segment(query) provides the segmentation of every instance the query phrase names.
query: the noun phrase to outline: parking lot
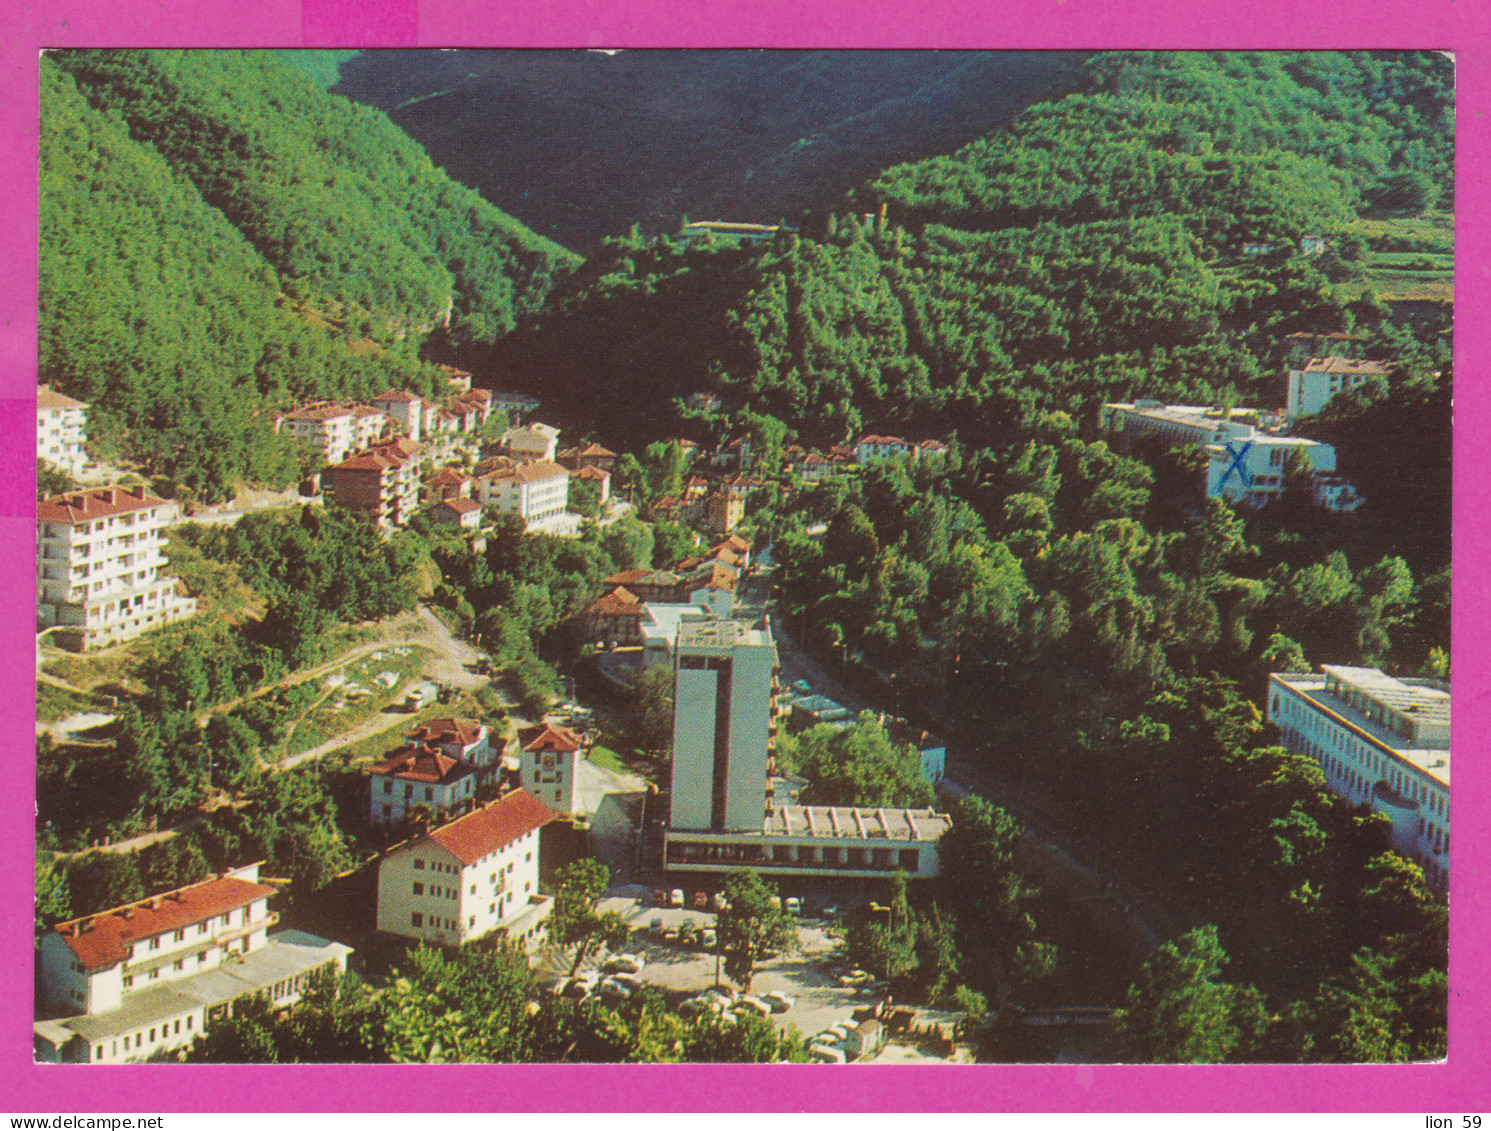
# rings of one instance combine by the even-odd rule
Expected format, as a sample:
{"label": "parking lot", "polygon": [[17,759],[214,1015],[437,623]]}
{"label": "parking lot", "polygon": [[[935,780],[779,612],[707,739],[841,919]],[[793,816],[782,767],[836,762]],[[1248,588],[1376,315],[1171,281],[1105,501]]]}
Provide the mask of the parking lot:
{"label": "parking lot", "polygon": [[[798,919],[798,945],[757,967],[750,990],[754,994],[778,991],[796,1000],[788,1011],[771,1015],[778,1027],[795,1027],[802,1036],[810,1037],[833,1024],[852,1021],[854,1010],[872,1004],[875,999],[839,984],[844,945],[834,922],[806,914]],[[717,955],[665,941],[651,925],[657,919],[663,931],[676,931],[688,921],[696,929],[715,925],[715,912],[686,908],[654,906],[652,889],[635,888],[617,889],[599,904],[601,911],[617,911],[632,927],[632,935],[623,949],[646,959],[639,979],[663,991],[673,1005],[716,984]],[[927,1058],[909,1043],[893,1042],[875,1060],[897,1062]],[[957,1014],[917,1009],[919,1022],[936,1021],[951,1026]],[[556,978],[568,972],[568,964],[550,960],[548,973]]]}

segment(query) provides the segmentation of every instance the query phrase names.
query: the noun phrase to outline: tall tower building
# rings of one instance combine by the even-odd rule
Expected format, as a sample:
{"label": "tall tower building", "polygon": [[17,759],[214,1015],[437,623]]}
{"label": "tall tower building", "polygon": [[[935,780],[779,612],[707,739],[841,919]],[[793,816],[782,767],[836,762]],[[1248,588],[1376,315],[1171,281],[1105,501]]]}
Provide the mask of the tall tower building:
{"label": "tall tower building", "polygon": [[777,657],[769,626],[753,630],[733,620],[699,620],[680,623],[675,649],[675,702],[672,793],[670,827],[675,830],[761,833],[765,817],[768,768],[773,731],[774,679]]}

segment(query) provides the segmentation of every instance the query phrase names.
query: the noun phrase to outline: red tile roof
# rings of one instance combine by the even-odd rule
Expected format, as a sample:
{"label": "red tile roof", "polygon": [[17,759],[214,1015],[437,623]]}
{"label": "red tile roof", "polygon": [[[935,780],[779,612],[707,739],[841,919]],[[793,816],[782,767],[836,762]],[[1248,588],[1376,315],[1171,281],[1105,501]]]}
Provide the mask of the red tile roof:
{"label": "red tile roof", "polygon": [[74,400],[52,390],[48,384],[43,384],[38,388],[37,403],[37,408],[51,410],[58,409],[87,408],[87,403]]}
{"label": "red tile roof", "polygon": [[406,746],[396,751],[386,759],[371,766],[368,771],[373,775],[424,783],[446,785],[476,772],[474,767],[462,760],[423,746]]}
{"label": "red tile roof", "polygon": [[599,458],[614,457],[615,453],[605,448],[597,443],[592,442],[588,444],[578,452],[581,457],[595,457]]}
{"label": "red tile roof", "polygon": [[645,615],[645,609],[642,603],[637,597],[624,587],[618,587],[591,601],[585,608],[586,614],[593,616],[635,616],[640,617]]}
{"label": "red tile roof", "polygon": [[421,398],[404,390],[389,390],[371,399],[373,403],[384,402],[406,403],[410,402],[421,401]]}
{"label": "red tile roof", "polygon": [[554,820],[556,815],[530,794],[519,789],[428,834],[415,843],[432,842],[447,850],[464,864],[468,865]]}
{"label": "red tile roof", "polygon": [[420,444],[403,437],[377,444],[349,457],[329,470],[381,470],[406,467],[420,450]]}
{"label": "red tile roof", "polygon": [[128,513],[164,505],[167,501],[149,494],[143,486],[126,488],[118,485],[64,493],[47,498],[36,505],[36,516],[38,521],[73,523],[90,521],[99,518]]}
{"label": "red tile roof", "polygon": [[597,481],[604,482],[610,480],[610,473],[596,467],[591,466],[581,467],[574,475],[578,479],[588,481]]}
{"label": "red tile roof", "polygon": [[471,513],[481,510],[481,504],[475,500],[460,496],[440,500],[435,506],[446,508],[457,515],[463,517]]}
{"label": "red tile roof", "polygon": [[559,476],[569,477],[570,472],[556,463],[545,460],[536,460],[509,468],[499,469],[488,474],[487,478],[491,480],[510,479],[522,483],[526,483],[555,478]]}
{"label": "red tile roof", "polygon": [[518,733],[519,746],[523,751],[566,753],[578,750],[582,745],[581,738],[568,728],[545,722],[538,725],[520,729]]}
{"label": "red tile roof", "polygon": [[192,885],[141,901],[56,925],[55,929],[87,970],[94,971],[127,961],[132,943],[233,911],[275,894],[275,888],[231,876],[224,876]]}
{"label": "red tile roof", "polygon": [[412,730],[408,736],[411,743],[419,742],[437,744],[452,743],[467,747],[477,743],[482,736],[483,724],[473,719],[435,718],[426,721]]}

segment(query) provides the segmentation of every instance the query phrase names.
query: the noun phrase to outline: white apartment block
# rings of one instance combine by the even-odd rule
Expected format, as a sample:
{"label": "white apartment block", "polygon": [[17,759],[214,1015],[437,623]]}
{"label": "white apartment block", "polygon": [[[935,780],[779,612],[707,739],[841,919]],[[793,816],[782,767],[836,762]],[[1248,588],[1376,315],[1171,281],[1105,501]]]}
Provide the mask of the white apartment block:
{"label": "white apartment block", "polygon": [[41,998],[46,1011],[65,1015],[34,1022],[34,1046],[38,1060],[114,1063],[145,1059],[156,1052],[184,1047],[203,1032],[209,1021],[231,1011],[233,1001],[248,995],[266,996],[280,1006],[296,1001],[317,971],[344,968],[351,948],[297,931],[267,934],[278,918],[266,905],[276,889],[259,883],[257,863],[219,877],[56,926],[41,939]]}
{"label": "white apartment block", "polygon": [[389,390],[372,398],[371,402],[374,408],[390,416],[410,440],[418,442],[430,431],[429,425],[439,407],[406,390]]}
{"label": "white apartment block", "polygon": [[1422,866],[1431,885],[1445,891],[1449,870],[1450,694],[1439,680],[1399,680],[1376,669],[1325,665],[1319,675],[1275,674],[1270,677],[1266,717],[1280,729],[1285,747],[1319,762],[1329,787],[1346,801],[1371,807],[1391,821],[1391,843],[1398,852]]}
{"label": "white apartment block", "polygon": [[341,463],[352,453],[374,444],[391,429],[393,421],[387,414],[369,406],[357,404],[312,404],[281,415],[276,420],[276,431],[288,434],[303,440],[322,453],[328,465]]}
{"label": "white apartment block", "polygon": [[476,480],[478,499],[484,507],[491,506],[500,511],[518,514],[529,529],[567,514],[570,471],[549,460],[535,460],[488,472]]}
{"label": "white apartment block", "polygon": [[87,404],[74,400],[52,390],[49,385],[44,384],[38,389],[37,406],[37,457],[74,478],[81,475],[86,463],[85,449]]}
{"label": "white apartment block", "polygon": [[1286,416],[1289,421],[1317,413],[1338,393],[1355,388],[1369,381],[1385,380],[1390,372],[1389,366],[1379,361],[1352,359],[1332,355],[1324,358],[1308,358],[1303,367],[1289,369],[1287,377],[1287,399]]}
{"label": "white apartment block", "polygon": [[460,945],[499,930],[527,946],[535,940],[552,907],[552,899],[538,894],[540,829],[556,816],[528,792],[518,790],[389,851],[379,868],[376,922],[379,931],[443,946]]}
{"label": "white apartment block", "polygon": [[55,495],[37,504],[37,629],[58,628],[59,643],[79,650],[129,639],[144,631],[190,616],[196,611],[196,600],[177,593],[177,579],[158,573],[165,563],[164,530],[177,516],[177,504],[149,495],[143,487],[127,488],[112,486]]}
{"label": "white apartment block", "polygon": [[581,738],[568,728],[545,722],[535,726],[521,729],[518,733],[520,782],[522,788],[557,813],[572,817],[580,812],[578,784],[584,744]]}

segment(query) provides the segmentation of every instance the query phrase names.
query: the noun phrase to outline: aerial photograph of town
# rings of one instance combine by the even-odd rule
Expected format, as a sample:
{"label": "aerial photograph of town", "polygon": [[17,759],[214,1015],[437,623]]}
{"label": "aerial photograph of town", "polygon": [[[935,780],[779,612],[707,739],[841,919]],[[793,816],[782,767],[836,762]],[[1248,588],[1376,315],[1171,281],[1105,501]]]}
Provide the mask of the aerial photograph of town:
{"label": "aerial photograph of town", "polygon": [[34,1060],[48,1063],[1375,1064],[1446,1059],[1448,998],[1454,60],[1435,51],[64,50],[40,56]]}

